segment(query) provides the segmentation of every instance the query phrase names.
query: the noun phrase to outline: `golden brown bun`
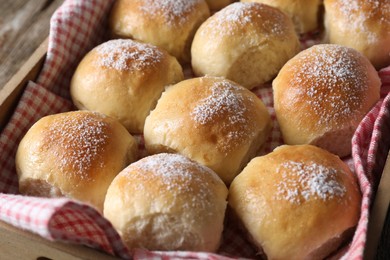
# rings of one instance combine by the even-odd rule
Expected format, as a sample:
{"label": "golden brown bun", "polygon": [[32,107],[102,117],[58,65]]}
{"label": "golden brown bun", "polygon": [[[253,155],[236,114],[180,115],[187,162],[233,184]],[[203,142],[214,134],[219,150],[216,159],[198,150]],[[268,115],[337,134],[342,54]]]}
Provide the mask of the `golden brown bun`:
{"label": "golden brown bun", "polygon": [[106,42],[98,46],[88,53],[82,60],[78,66],[72,78],[70,90],[73,101],[77,108],[97,111],[116,118],[127,128],[130,133],[142,133],[145,118],[154,107],[158,99],[166,86],[180,81],[184,78],[182,68],[175,58],[171,56],[163,49],[147,44],[139,43],[132,40],[124,40],[120,39]]}
{"label": "golden brown bun", "polygon": [[311,1],[303,0],[241,0],[241,2],[256,2],[266,4],[274,7],[279,9],[287,14],[292,20],[295,26],[296,32],[300,34],[309,32],[314,30],[318,28],[318,24],[319,18],[320,7],[322,3],[322,0],[309,0]]}
{"label": "golden brown bun", "polygon": [[208,5],[211,10],[216,11],[221,9],[227,6],[233,2],[235,0],[206,0],[206,1]]}
{"label": "golden brown bun", "polygon": [[16,156],[16,168],[19,179],[19,189],[22,194],[44,197],[67,197],[77,199],[91,204],[102,212],[105,194],[111,182],[118,173],[130,163],[137,159],[137,142],[117,120],[95,112],[83,111],[75,111],[47,116],[42,118],[33,125],[23,138],[19,145]]}
{"label": "golden brown bun", "polygon": [[342,157],[351,154],[351,139],[359,123],[365,115],[379,99],[381,82],[375,69],[363,55],[353,49],[336,45],[324,44],[315,46],[303,51],[287,62],[273,82],[274,100],[274,106],[285,144],[314,144]]}
{"label": "golden brown bun", "polygon": [[291,20],[283,13],[275,8],[258,3],[242,3],[238,2],[230,5],[216,13],[203,23],[196,33],[194,39],[191,49],[192,61],[192,65],[195,75],[200,76],[204,75],[225,77],[238,83],[249,89],[253,88],[269,81],[276,75],[285,62],[292,57],[299,51],[300,45]]}
{"label": "golden brown bun", "polygon": [[114,37],[123,38],[130,38],[155,45],[164,48],[181,62],[190,62],[190,48],[193,37],[200,24],[210,16],[210,12],[207,4],[205,0],[117,0],[112,8],[109,21],[110,29]]}
{"label": "golden brown bun", "polygon": [[270,115],[262,102],[255,94],[233,82],[222,78],[207,77],[186,80],[168,88],[161,97],[156,107],[146,119],[144,133],[146,149],[152,154],[164,152],[179,153],[213,169],[226,183],[230,183],[236,175],[254,155],[265,142],[270,132],[271,126]]}
{"label": "golden brown bun", "polygon": [[254,158],[234,180],[229,188],[229,205],[240,219],[257,247],[264,252],[269,259],[323,259],[336,249],[343,242],[341,238],[345,232],[357,226],[360,214],[361,196],[355,175],[351,172],[347,165],[336,156],[320,148],[311,145],[291,146],[284,145],[277,148],[270,154]]}
{"label": "golden brown bun", "polygon": [[360,0],[343,1],[339,0],[324,0],[325,12],[325,26],[327,42],[343,45],[353,48],[363,53],[372,63],[378,69],[390,65],[390,1],[386,0],[378,0],[374,1]]}
{"label": "golden brown bun", "polygon": [[174,154],[157,154],[142,159],[132,164],[122,171],[114,180],[108,190],[104,206],[104,215],[114,226],[119,232],[124,242],[130,250],[137,248],[145,248],[151,250],[182,250],[215,252],[218,248],[220,243],[226,207],[228,190],[220,178],[211,170],[183,156]]}

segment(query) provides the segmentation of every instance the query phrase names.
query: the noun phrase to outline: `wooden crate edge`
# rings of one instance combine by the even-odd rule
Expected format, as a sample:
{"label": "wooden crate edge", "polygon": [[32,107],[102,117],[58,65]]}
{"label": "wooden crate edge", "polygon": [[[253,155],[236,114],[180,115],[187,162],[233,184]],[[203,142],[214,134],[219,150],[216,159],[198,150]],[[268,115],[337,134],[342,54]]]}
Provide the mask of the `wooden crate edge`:
{"label": "wooden crate edge", "polygon": [[38,74],[42,67],[45,57],[47,51],[48,43],[48,38],[46,38],[23,65],[19,70],[5,85],[0,91],[0,131],[2,131],[14,110],[15,107],[26,85],[29,80],[35,80]]}
{"label": "wooden crate edge", "polygon": [[77,259],[89,259],[103,260],[118,259],[111,256],[100,252],[91,248],[88,248],[83,246],[50,241],[30,232],[22,230],[0,221],[0,249],[1,255],[7,259],[70,259],[68,260]]}

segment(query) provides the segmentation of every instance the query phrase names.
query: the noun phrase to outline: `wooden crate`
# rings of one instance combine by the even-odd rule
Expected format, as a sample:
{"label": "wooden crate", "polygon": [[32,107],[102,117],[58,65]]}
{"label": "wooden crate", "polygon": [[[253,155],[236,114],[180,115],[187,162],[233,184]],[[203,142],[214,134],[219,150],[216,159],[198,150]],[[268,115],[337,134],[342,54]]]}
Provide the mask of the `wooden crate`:
{"label": "wooden crate", "polygon": [[46,53],[48,45],[48,37],[37,49],[20,69],[7,83],[0,91],[0,131],[2,131],[5,125],[12,114],[17,103],[20,97],[23,92],[27,82],[30,80],[34,80],[37,76],[42,67]]}
{"label": "wooden crate", "polygon": [[[0,259],[104,259],[118,259],[111,256],[93,249],[82,246],[49,241],[29,232],[18,229],[0,221]],[[378,245],[385,247],[390,243],[390,217],[386,221],[386,216],[390,198],[390,162],[389,155],[383,173],[383,177],[379,185],[378,191],[373,206],[368,231],[367,246],[364,258],[368,260],[375,259],[376,252],[382,250],[390,255],[389,248],[378,249]],[[0,91],[0,131],[2,131],[5,125],[12,114],[17,103],[29,80],[35,80],[41,69],[44,61],[48,45],[48,39],[46,39],[21,68]],[[381,244],[379,242],[385,222],[389,231],[383,233],[388,235],[384,244],[383,239]]]}

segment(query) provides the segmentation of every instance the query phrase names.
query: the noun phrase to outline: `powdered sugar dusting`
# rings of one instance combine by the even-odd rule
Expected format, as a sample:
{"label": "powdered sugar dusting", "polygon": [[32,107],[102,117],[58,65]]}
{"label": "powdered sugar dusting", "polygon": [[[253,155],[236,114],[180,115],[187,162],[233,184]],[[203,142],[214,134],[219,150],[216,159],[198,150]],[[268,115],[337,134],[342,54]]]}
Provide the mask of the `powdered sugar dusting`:
{"label": "powdered sugar dusting", "polygon": [[[358,53],[342,46],[332,45],[315,45],[311,51],[306,51],[299,57],[299,61],[300,66],[293,67],[292,72],[295,77],[291,77],[290,85],[294,88],[296,102],[305,102],[307,111],[318,116],[318,125],[326,125],[327,122],[336,122],[340,119],[345,118],[350,118],[356,116],[355,111],[360,109],[364,100],[364,93],[368,86],[366,85],[368,78],[366,70],[360,62],[360,57]],[[322,100],[327,100],[331,101],[329,105]],[[303,117],[307,116],[303,113]]]}
{"label": "powdered sugar dusting", "polygon": [[130,70],[141,71],[149,67],[155,67],[162,60],[164,53],[154,46],[149,44],[141,43],[132,40],[118,39],[116,40],[111,40],[100,45],[96,49],[97,54],[99,55],[96,64],[103,67],[114,69],[120,71]]}
{"label": "powdered sugar dusting", "polygon": [[228,119],[231,124],[242,123],[244,125],[247,121],[244,114],[247,109],[244,103],[244,98],[242,94],[239,93],[240,89],[236,86],[227,81],[220,81],[213,84],[211,88],[211,94],[199,102],[199,104],[195,107],[191,113],[193,119],[200,124],[206,124],[213,121],[219,114],[226,113],[230,111],[234,112]]}
{"label": "powdered sugar dusting", "polygon": [[[261,25],[265,33],[268,32],[274,34],[282,35],[286,32],[283,28],[282,22],[285,18],[281,13],[274,10],[273,9],[269,10],[270,7],[257,3],[249,3],[237,2],[228,6],[215,14],[208,21],[207,30],[202,30],[200,34],[207,34],[211,32],[214,34],[233,35],[240,33],[245,33],[244,28],[252,24],[257,19],[262,19]],[[269,19],[261,16],[267,13],[267,17],[268,17],[272,14],[273,19]]]}
{"label": "powdered sugar dusting", "polygon": [[[235,131],[228,131],[227,136],[231,140],[237,140],[247,136],[249,131],[245,128],[248,128],[249,119],[247,118],[248,106],[244,103],[249,102],[254,102],[253,98],[249,96],[244,96],[239,87],[226,80],[222,80],[217,82],[214,82],[210,89],[211,93],[206,97],[198,102],[198,103],[193,109],[190,114],[192,118],[197,124],[204,125],[216,122],[224,122],[225,126],[224,129],[235,129]],[[225,120],[217,120],[221,118]]]}
{"label": "powdered sugar dusting", "polygon": [[103,163],[101,160],[102,153],[108,140],[108,136],[107,134],[109,127],[108,123],[102,120],[103,115],[88,112],[79,114],[73,113],[65,114],[58,117],[54,120],[48,129],[47,140],[45,144],[49,146],[54,146],[58,148],[54,150],[55,155],[58,159],[57,163],[61,169],[70,174],[75,175],[80,178],[85,179],[90,177],[88,173],[91,167],[103,167]]}
{"label": "powdered sugar dusting", "polygon": [[354,32],[363,33],[368,41],[374,43],[380,38],[380,34],[375,32],[377,30],[371,27],[376,26],[384,25],[390,26],[390,1],[374,0],[341,0],[338,6],[344,18],[348,21],[346,29],[354,31]]}
{"label": "powdered sugar dusting", "polygon": [[212,179],[216,182],[223,183],[216,173],[210,169],[179,154],[172,154],[162,153],[147,157],[146,157],[132,164],[131,167],[139,170],[132,171],[130,177],[139,180],[145,180],[138,183],[137,190],[141,191],[143,190],[147,193],[148,188],[144,186],[148,181],[153,180],[161,182],[165,189],[176,196],[183,194],[191,194],[195,198],[183,206],[189,208],[197,206],[205,207],[204,206],[209,207],[211,202],[209,200],[212,195],[211,182],[206,180]]}
{"label": "powdered sugar dusting", "polygon": [[176,24],[181,25],[185,23],[188,19],[188,14],[195,11],[195,7],[202,1],[198,0],[144,0],[139,10],[151,17],[161,16],[165,18],[165,21],[168,26],[173,26]]}
{"label": "powdered sugar dusting", "polygon": [[324,201],[336,198],[337,197],[342,198],[346,192],[345,186],[337,180],[337,175],[339,174],[336,169],[318,164],[314,163],[306,164],[299,162],[290,161],[282,164],[276,171],[281,174],[281,178],[280,182],[276,184],[277,190],[275,197],[278,200],[286,200],[294,204],[300,204],[309,200],[320,200]]}

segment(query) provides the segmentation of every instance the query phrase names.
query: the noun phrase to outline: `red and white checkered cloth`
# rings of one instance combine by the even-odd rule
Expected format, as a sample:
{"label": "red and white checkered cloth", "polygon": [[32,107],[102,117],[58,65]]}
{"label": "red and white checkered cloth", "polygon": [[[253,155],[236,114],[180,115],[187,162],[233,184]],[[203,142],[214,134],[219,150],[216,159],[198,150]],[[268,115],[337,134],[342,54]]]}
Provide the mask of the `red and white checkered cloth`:
{"label": "red and white checkered cloth", "polygon": [[[18,182],[15,170],[14,158],[19,141],[34,122],[45,115],[67,111],[74,109],[69,97],[69,84],[74,70],[81,59],[90,49],[107,39],[105,35],[107,22],[107,15],[114,0],[68,0],[58,9],[51,19],[50,38],[47,56],[43,69],[36,83],[29,82],[12,117],[0,136],[0,219],[15,226],[38,234],[46,239],[86,245],[123,258],[148,259],[175,258],[186,259],[228,259],[228,256],[254,258],[255,252],[238,228],[232,223],[228,221],[224,232],[222,245],[217,254],[190,252],[152,252],[145,250],[137,250],[131,255],[110,223],[93,208],[76,201],[64,198],[58,199],[35,198],[18,195]],[[365,246],[370,203],[384,165],[390,145],[390,127],[390,95],[386,95],[390,89],[390,67],[379,72],[383,84],[382,89],[383,98],[369,113],[360,124],[353,138],[353,155],[348,160],[357,174],[363,197],[362,212],[355,235],[344,255],[343,259],[362,259]],[[267,106],[274,121],[274,128],[262,153],[270,152],[283,142],[273,109],[272,92],[270,88],[253,90]],[[141,147],[143,138],[138,138]]]}

